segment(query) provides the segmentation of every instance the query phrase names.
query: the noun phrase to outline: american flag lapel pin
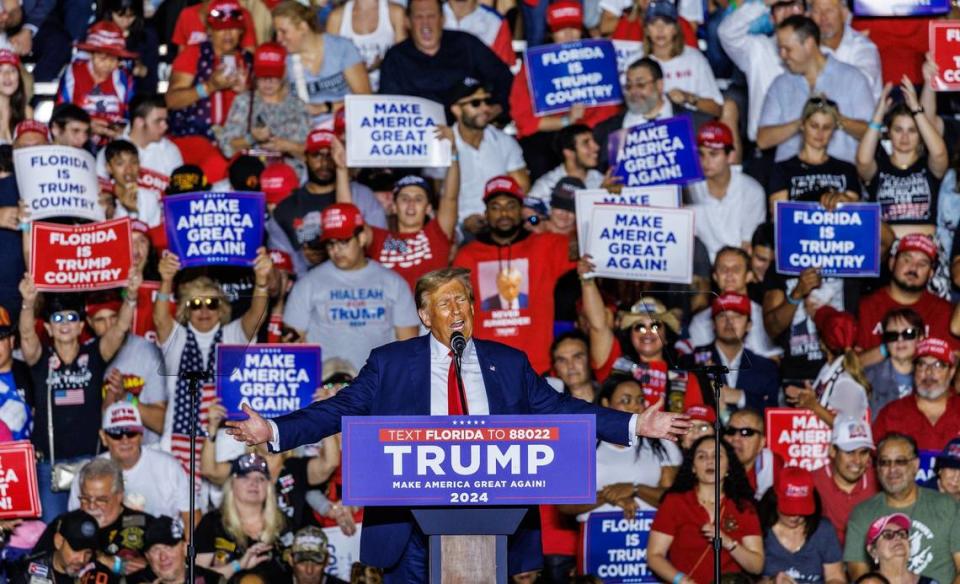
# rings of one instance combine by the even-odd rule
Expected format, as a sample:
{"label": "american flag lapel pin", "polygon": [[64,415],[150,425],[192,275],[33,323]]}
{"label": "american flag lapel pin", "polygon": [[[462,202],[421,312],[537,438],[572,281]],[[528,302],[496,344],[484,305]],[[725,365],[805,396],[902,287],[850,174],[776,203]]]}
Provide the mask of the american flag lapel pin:
{"label": "american flag lapel pin", "polygon": [[489,367],[490,371],[496,371],[495,367],[496,366],[491,364]]}

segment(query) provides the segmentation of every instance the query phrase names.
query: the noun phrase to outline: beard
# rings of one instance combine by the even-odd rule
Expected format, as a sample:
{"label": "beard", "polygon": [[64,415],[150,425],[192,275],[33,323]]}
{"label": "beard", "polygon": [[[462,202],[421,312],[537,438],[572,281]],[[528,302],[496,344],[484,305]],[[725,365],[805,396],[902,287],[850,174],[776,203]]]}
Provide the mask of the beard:
{"label": "beard", "polygon": [[472,130],[482,130],[487,126],[489,121],[481,113],[473,116],[464,116],[460,121],[461,125]]}
{"label": "beard", "polygon": [[947,387],[937,388],[923,388],[917,387],[916,390],[917,395],[925,399],[931,400],[935,400],[939,398],[949,390],[948,385]]}
{"label": "beard", "polygon": [[910,284],[906,282],[899,277],[895,275],[892,278],[893,281],[898,287],[907,292],[914,293],[922,292],[926,287],[926,285],[918,285]]}
{"label": "beard", "polygon": [[627,107],[630,112],[637,115],[646,115],[656,107],[658,103],[658,96],[652,95],[644,98],[639,101],[627,101]]}
{"label": "beard", "polygon": [[313,170],[308,166],[307,170],[308,178],[308,182],[316,184],[320,186],[329,186],[335,183],[335,173],[331,172],[329,174],[329,178],[324,179],[315,174]]}
{"label": "beard", "polygon": [[511,239],[517,235],[522,227],[522,222],[521,224],[517,224],[508,229],[500,229],[494,226],[490,227],[492,233],[499,238],[504,239]]}

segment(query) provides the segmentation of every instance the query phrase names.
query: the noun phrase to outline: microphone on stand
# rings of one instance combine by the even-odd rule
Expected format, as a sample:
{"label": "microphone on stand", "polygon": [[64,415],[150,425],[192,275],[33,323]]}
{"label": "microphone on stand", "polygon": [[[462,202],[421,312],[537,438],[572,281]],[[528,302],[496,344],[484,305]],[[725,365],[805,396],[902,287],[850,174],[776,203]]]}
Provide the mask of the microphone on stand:
{"label": "microphone on stand", "polygon": [[464,335],[458,331],[452,333],[450,340],[450,346],[458,359],[462,358],[462,354],[465,349],[467,341]]}
{"label": "microphone on stand", "polygon": [[455,370],[460,401],[464,410],[464,414],[469,414],[461,370],[461,359],[467,343],[465,336],[460,331],[455,331],[451,334],[450,341],[450,347],[454,354],[453,359],[455,366]]}

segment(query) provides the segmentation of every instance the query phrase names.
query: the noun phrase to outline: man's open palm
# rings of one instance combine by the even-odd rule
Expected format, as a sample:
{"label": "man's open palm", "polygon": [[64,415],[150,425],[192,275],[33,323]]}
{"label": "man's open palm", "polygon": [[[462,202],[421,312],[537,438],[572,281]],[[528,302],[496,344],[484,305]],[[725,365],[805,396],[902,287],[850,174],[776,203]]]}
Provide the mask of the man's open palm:
{"label": "man's open palm", "polygon": [[226,421],[227,428],[226,432],[237,440],[253,446],[269,442],[273,439],[271,425],[254,410],[245,404],[242,407],[243,412],[247,414],[248,418],[242,421]]}
{"label": "man's open palm", "polygon": [[646,408],[638,417],[636,431],[639,436],[645,436],[650,438],[667,439],[675,441],[689,430],[692,424],[687,416],[680,414],[661,411],[665,398],[661,397],[656,403]]}

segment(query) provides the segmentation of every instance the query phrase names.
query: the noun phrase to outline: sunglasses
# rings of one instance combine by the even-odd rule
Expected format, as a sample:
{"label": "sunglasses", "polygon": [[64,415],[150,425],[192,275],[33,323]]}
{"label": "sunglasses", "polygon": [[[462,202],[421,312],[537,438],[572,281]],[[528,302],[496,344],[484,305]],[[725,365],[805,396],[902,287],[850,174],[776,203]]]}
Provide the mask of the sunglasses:
{"label": "sunglasses", "polygon": [[631,331],[641,334],[647,334],[647,331],[651,333],[656,334],[660,331],[664,324],[660,321],[653,321],[649,324],[637,323],[631,326]]}
{"label": "sunglasses", "polygon": [[57,324],[65,322],[74,323],[80,321],[80,316],[78,312],[74,311],[61,311],[51,315],[50,322]]}
{"label": "sunglasses", "polygon": [[132,430],[113,430],[105,432],[111,439],[119,441],[125,438],[132,439],[136,437],[141,436],[141,432]]}
{"label": "sunglasses", "polygon": [[193,311],[199,310],[202,308],[206,308],[213,311],[218,310],[220,306],[220,299],[213,297],[199,297],[190,299],[187,303],[188,308]]}
{"label": "sunglasses", "polygon": [[722,431],[725,436],[731,436],[738,435],[746,438],[755,436],[761,434],[762,431],[751,428],[740,428],[729,426]]}
{"label": "sunglasses", "polygon": [[918,329],[914,328],[909,328],[902,331],[884,331],[882,335],[882,339],[884,343],[891,343],[900,340],[916,340],[920,334]]}
{"label": "sunglasses", "polygon": [[823,108],[827,107],[836,108],[838,107],[836,102],[832,100],[822,97],[813,97],[808,100],[808,103],[818,108]]}
{"label": "sunglasses", "polygon": [[468,105],[474,108],[478,108],[482,105],[491,106],[495,104],[495,103],[492,97],[487,97],[485,98],[476,98],[465,101],[457,102],[460,106]]}
{"label": "sunglasses", "polygon": [[896,539],[901,539],[905,540],[908,539],[909,535],[908,531],[903,529],[899,529],[897,530],[887,530],[880,533],[878,537],[883,539],[889,541]]}
{"label": "sunglasses", "polygon": [[243,19],[243,14],[241,10],[229,9],[214,9],[209,11],[208,18],[219,22],[223,22],[235,20],[239,21]]}

